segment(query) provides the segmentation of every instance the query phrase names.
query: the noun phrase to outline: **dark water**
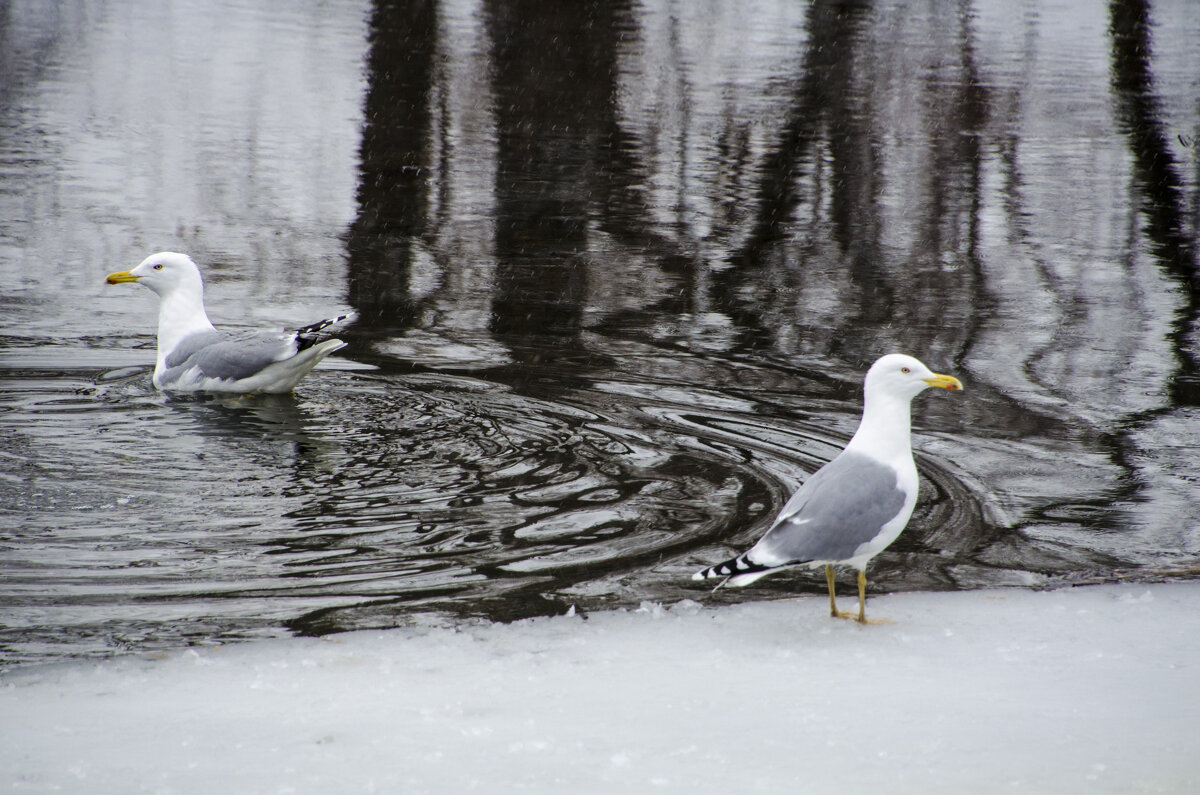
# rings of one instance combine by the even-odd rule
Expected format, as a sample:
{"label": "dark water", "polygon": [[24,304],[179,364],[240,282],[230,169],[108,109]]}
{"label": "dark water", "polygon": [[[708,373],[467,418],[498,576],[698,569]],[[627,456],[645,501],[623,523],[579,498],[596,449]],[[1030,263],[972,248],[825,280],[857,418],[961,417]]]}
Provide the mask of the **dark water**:
{"label": "dark water", "polygon": [[[922,497],[908,532],[871,567],[872,586],[885,591],[1197,576],[1200,571],[1200,378],[1195,329],[1200,299],[1200,20],[1190,2],[753,3],[284,3],[0,2],[0,667],[266,635],[535,615],[678,599],[739,600],[821,591],[821,578],[800,574],[713,596],[688,575],[755,540],[791,490],[846,442],[858,419],[861,373],[881,353],[903,349],[968,382],[964,394],[923,394],[913,408]],[[167,398],[150,387],[155,303],[148,291],[104,286],[102,277],[162,248],[189,251],[207,271],[209,312],[219,325],[293,325],[353,307],[361,316],[345,351],[283,398]]]}

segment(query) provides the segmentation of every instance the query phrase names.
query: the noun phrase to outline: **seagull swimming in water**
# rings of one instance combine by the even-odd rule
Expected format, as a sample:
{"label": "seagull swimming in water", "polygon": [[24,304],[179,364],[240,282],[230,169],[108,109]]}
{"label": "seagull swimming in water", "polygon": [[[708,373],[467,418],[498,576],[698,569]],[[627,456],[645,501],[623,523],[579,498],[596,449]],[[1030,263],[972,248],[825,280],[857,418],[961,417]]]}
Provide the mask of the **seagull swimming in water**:
{"label": "seagull swimming in water", "polygon": [[[912,456],[910,406],[912,398],[931,386],[959,392],[964,386],[953,376],[934,373],[920,361],[904,354],[890,354],[878,359],[866,373],[864,384],[864,408],[859,428],[841,453],[807,479],[786,504],[760,541],[744,554],[694,574],[693,579],[728,578],[721,585],[744,586],[787,566],[825,567],[832,616],[865,622],[866,563],[890,545],[907,525],[918,497],[918,473]],[[834,565],[847,565],[858,570],[859,609],[857,615],[837,610],[834,581]]]}
{"label": "seagull swimming in water", "polygon": [[345,346],[344,342],[324,332],[331,327],[353,318],[353,313],[328,319],[291,331],[279,332],[253,331],[219,331],[210,322],[203,304],[203,281],[199,269],[189,256],[172,252],[161,252],[149,256],[133,269],[107,275],[107,284],[137,283],[147,287],[160,296],[156,364],[152,380],[156,388],[166,391],[198,391],[232,393],[287,393],[322,359]]}

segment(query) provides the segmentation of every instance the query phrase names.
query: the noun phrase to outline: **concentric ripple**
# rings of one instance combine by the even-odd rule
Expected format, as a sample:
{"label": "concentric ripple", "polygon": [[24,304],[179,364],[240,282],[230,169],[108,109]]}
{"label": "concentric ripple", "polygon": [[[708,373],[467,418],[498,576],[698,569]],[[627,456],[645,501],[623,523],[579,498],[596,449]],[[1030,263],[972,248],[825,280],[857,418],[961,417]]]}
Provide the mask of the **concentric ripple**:
{"label": "concentric ripple", "polygon": [[[636,375],[529,389],[457,374],[392,375],[332,370],[306,384],[297,396],[175,399],[153,393],[144,370],[94,376],[30,374],[0,382],[0,417],[9,440],[0,492],[16,521],[3,533],[5,623],[0,635],[9,662],[149,649],[291,631],[319,633],[470,616],[504,620],[581,608],[634,605],[645,599],[695,598],[708,592],[688,579],[693,569],[752,543],[796,484],[840,450],[857,418],[857,406],[828,401],[820,427],[739,392],[648,383]],[[924,487],[911,533],[881,560],[877,577],[889,587],[956,587],[993,529],[972,489],[945,466],[923,458]],[[816,586],[803,577],[764,582],[766,593],[789,594]]]}

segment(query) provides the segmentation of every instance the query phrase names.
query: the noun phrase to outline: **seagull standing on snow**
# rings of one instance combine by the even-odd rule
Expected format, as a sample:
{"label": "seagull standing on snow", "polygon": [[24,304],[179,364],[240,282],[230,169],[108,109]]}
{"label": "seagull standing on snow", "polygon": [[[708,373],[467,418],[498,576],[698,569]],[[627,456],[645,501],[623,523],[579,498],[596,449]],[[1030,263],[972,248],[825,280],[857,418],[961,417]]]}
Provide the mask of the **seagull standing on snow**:
{"label": "seagull standing on snow", "polygon": [[347,344],[322,331],[353,316],[344,315],[288,332],[218,331],[208,319],[203,302],[203,281],[198,267],[187,255],[162,251],[148,257],[133,269],[107,275],[107,284],[135,282],[144,285],[160,296],[156,366],[152,380],[157,389],[171,391],[199,391],[233,393],[287,393],[321,360]]}
{"label": "seagull standing on snow", "polygon": [[912,398],[930,386],[956,391],[964,388],[956,377],[934,373],[913,356],[890,354],[878,359],[868,371],[864,383],[864,407],[860,426],[843,451],[811,476],[789,500],[761,540],[744,554],[695,574],[693,580],[724,577],[731,586],[745,586],[781,568],[790,566],[825,567],[832,616],[842,618],[856,617],[836,608],[833,565],[842,564],[858,569],[859,623],[865,623],[866,564],[895,540],[908,522],[918,497],[918,475],[911,451],[910,405]]}

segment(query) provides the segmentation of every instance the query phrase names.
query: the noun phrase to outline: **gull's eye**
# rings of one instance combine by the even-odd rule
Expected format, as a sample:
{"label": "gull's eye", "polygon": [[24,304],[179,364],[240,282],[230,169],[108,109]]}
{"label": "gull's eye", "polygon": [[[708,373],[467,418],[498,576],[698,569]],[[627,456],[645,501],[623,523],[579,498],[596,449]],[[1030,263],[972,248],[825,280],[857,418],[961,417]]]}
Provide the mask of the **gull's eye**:
{"label": "gull's eye", "polygon": [[157,270],[161,270],[163,269],[163,265],[162,263],[158,263],[153,265],[153,269]]}
{"label": "gull's eye", "polygon": [[902,367],[900,371],[904,374],[909,374],[911,371],[909,367]]}

